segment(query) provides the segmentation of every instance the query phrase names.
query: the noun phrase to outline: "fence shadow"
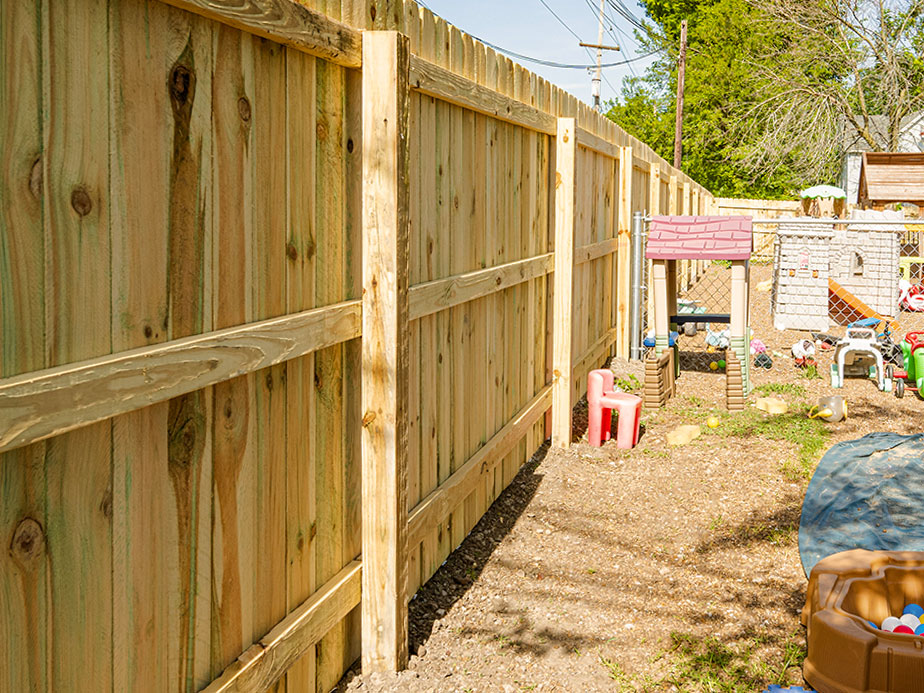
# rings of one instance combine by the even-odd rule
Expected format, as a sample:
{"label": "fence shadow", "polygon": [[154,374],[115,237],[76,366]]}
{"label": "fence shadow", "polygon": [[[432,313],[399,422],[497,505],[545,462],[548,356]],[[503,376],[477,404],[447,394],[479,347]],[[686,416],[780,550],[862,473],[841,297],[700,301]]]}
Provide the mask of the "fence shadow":
{"label": "fence shadow", "polygon": [[415,653],[431,634],[438,619],[467,593],[482,572],[487,562],[503,539],[509,534],[517,520],[532,500],[543,478],[536,470],[549,452],[549,444],[547,440],[521,468],[513,480],[490,507],[458,548],[447,559],[428,582],[421,587],[409,605],[409,648],[411,653]]}

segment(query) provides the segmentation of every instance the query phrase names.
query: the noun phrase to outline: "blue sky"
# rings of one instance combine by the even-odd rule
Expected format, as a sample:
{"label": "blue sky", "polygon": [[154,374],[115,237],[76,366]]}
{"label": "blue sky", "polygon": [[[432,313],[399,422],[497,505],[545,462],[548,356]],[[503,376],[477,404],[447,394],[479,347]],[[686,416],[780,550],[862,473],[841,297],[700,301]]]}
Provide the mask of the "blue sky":
{"label": "blue sky", "polygon": [[[424,4],[437,14],[467,33],[521,54],[552,61],[576,64],[592,64],[595,59],[594,53],[578,46],[578,40],[549,12],[550,7],[584,42],[597,43],[599,0],[544,0],[548,8],[543,5],[543,0],[423,0]],[[608,0],[605,13],[609,19],[602,43],[620,45],[622,52],[604,52],[603,62],[617,62],[643,52],[637,47],[629,21],[617,14]],[[523,65],[586,102],[591,103],[591,75],[584,70],[554,68],[518,60]],[[623,77],[642,73],[655,58],[648,58],[625,66],[605,68],[601,94],[604,102],[615,97],[619,92]],[[638,19],[644,18],[644,12],[636,0],[622,0],[624,7]]]}

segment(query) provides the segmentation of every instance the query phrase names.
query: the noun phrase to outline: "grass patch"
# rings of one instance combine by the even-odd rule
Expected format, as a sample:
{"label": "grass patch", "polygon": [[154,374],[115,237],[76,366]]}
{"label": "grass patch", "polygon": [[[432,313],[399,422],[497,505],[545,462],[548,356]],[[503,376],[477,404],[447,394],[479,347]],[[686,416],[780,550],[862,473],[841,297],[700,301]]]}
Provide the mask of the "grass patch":
{"label": "grass patch", "polygon": [[817,366],[813,365],[810,365],[801,370],[801,377],[808,380],[812,380],[821,379],[821,375],[818,370]]}
{"label": "grass patch", "polygon": [[626,378],[615,378],[614,383],[615,388],[624,392],[631,393],[641,389],[641,383],[637,377],[633,374],[629,374]]}
{"label": "grass patch", "polygon": [[829,433],[824,422],[818,419],[809,419],[807,415],[808,407],[804,403],[798,405],[787,414],[769,416],[756,409],[748,409],[733,417],[725,417],[716,432],[726,437],[750,438],[755,437],[788,442],[797,448],[796,461],[783,464],[783,472],[793,479],[810,477],[821,454],[827,446]]}
{"label": "grass patch", "polygon": [[670,663],[670,671],[663,681],[671,684],[681,691],[708,691],[712,693],[751,693],[763,689],[769,684],[782,684],[787,681],[789,669],[801,667],[806,650],[793,639],[783,644],[782,661],[776,663],[770,652],[760,652],[767,644],[763,638],[756,636],[733,644],[725,643],[715,638],[703,638],[688,634],[673,632],[671,636],[671,647],[666,654]]}
{"label": "grass patch", "polygon": [[754,392],[763,396],[778,395],[790,396],[794,398],[801,398],[805,396],[806,392],[805,386],[792,383],[781,383],[775,382],[763,384],[754,388]]}
{"label": "grass patch", "polygon": [[608,676],[616,683],[620,692],[629,693],[637,690],[631,677],[624,671],[619,663],[602,655],[598,658],[600,663],[607,671]]}

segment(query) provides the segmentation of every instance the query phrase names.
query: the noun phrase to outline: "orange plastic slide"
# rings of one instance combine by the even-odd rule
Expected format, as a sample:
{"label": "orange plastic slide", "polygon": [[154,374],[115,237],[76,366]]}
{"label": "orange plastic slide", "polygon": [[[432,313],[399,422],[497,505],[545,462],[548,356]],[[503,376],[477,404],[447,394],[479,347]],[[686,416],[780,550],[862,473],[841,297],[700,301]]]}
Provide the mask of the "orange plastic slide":
{"label": "orange plastic slide", "polygon": [[861,319],[872,318],[887,321],[893,331],[898,329],[898,323],[886,317],[881,315],[852,293],[833,280],[829,278],[829,314],[840,324],[847,324]]}

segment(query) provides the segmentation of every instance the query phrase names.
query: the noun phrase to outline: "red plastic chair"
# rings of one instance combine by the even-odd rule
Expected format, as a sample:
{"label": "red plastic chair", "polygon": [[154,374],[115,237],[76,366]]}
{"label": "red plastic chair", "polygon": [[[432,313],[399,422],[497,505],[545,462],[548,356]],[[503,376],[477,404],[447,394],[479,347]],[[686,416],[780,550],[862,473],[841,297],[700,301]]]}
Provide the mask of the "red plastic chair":
{"label": "red plastic chair", "polygon": [[642,403],[642,399],[635,395],[614,391],[614,374],[608,369],[592,370],[588,375],[587,399],[588,403],[588,441],[591,446],[601,446],[603,442],[611,438],[610,426],[612,410],[616,410],[618,414],[616,437],[617,448],[628,449],[638,444]]}

